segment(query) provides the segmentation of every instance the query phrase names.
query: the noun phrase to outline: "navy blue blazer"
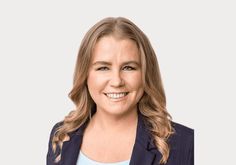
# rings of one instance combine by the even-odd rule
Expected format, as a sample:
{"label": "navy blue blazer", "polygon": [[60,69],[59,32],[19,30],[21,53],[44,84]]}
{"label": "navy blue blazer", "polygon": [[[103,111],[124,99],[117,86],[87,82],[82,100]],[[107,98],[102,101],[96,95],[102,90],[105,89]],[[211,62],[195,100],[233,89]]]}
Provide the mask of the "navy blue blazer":
{"label": "navy blue blazer", "polygon": [[[168,161],[166,165],[194,165],[194,133],[193,129],[191,129],[182,125],[172,122],[175,132],[169,139],[170,153]],[[150,134],[145,126],[145,122],[143,116],[138,112],[138,123],[135,143],[134,145],[130,162],[130,165],[158,165],[162,155],[160,153],[154,144],[150,135]],[[57,123],[52,129],[50,138],[49,142],[49,146],[47,156],[47,165],[76,165],[80,149],[82,143],[83,133],[86,127],[87,122],[78,129],[70,134],[70,140],[63,143],[61,155],[61,161],[58,163],[54,163],[54,159],[59,151],[58,149],[54,155],[51,144],[52,137],[56,128],[61,124]]]}

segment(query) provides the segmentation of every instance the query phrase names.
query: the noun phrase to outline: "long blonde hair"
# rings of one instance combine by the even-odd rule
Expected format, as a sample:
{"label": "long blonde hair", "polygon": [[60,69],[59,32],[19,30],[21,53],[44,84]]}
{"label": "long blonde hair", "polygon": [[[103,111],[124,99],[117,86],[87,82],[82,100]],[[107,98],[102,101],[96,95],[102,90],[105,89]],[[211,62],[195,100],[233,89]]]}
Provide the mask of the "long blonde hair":
{"label": "long blonde hair", "polygon": [[[138,109],[144,117],[155,144],[157,148],[162,155],[161,164],[165,164],[167,161],[169,156],[170,148],[167,142],[169,136],[173,133],[173,129],[171,125],[171,117],[166,109],[166,99],[161,78],[158,62],[154,51],[147,37],[136,25],[126,18],[120,17],[116,18],[110,17],[100,21],[91,28],[86,34],[81,43],[79,50],[74,74],[73,87],[69,94],[70,99],[74,102],[76,109],[68,114],[63,121],[61,126],[57,130],[54,135],[52,141],[53,150],[55,153],[57,146],[61,149],[64,141],[69,140],[69,133],[74,131],[86,122],[91,116],[91,109],[95,104],[90,95],[86,84],[87,80],[88,72],[93,49],[95,45],[100,38],[111,34],[119,39],[130,39],[136,42],[140,53],[142,66],[142,78],[144,86],[144,93],[138,104]],[[60,160],[60,154],[58,161]]]}

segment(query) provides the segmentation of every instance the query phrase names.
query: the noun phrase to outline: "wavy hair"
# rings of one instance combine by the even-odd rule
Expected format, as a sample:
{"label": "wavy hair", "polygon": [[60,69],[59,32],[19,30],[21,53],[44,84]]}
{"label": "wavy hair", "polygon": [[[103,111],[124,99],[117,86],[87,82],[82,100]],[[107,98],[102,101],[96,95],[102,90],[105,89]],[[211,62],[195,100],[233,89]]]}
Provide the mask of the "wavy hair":
{"label": "wavy hair", "polygon": [[[127,19],[122,17],[112,18],[114,17],[108,17],[95,24],[85,35],[81,43],[78,54],[75,69],[73,83],[73,87],[69,94],[70,99],[74,102],[76,108],[65,117],[61,125],[54,134],[52,141],[53,151],[56,152],[57,147],[62,148],[63,142],[69,140],[69,134],[77,129],[89,119],[91,118],[91,109],[95,104],[90,95],[87,86],[87,81],[89,66],[91,61],[93,48],[100,38],[111,35],[119,39],[131,39],[137,44],[141,58],[142,74],[142,79],[144,86],[144,93],[138,104],[138,109],[143,116],[156,146],[162,156],[160,163],[163,164],[167,163],[170,151],[170,147],[167,142],[169,136],[173,133],[173,129],[171,125],[171,117],[166,109],[166,99],[158,63],[155,53],[147,37],[134,23]],[[60,154],[56,160],[56,161],[60,161]]]}

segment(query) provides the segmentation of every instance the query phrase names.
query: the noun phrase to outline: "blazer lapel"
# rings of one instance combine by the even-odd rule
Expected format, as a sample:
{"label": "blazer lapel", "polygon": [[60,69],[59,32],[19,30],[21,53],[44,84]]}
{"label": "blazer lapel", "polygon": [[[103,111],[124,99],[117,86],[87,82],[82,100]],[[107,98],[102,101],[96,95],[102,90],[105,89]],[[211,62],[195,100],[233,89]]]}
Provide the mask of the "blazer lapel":
{"label": "blazer lapel", "polygon": [[76,165],[80,149],[82,142],[84,129],[85,129],[87,122],[81,126],[77,131],[73,132],[70,136],[70,140],[63,143],[60,165]]}
{"label": "blazer lapel", "polygon": [[135,144],[131,159],[130,164],[131,165],[152,165],[155,159],[156,155],[153,153],[148,151],[139,144],[137,144],[139,143]]}
{"label": "blazer lapel", "polygon": [[130,162],[130,165],[153,165],[155,160],[155,162],[158,162],[160,158],[160,154],[156,148],[156,147],[152,141],[151,138],[150,134],[147,129],[145,125],[144,120],[142,116],[139,111],[138,116],[138,125],[137,129],[136,138],[132,154]]}

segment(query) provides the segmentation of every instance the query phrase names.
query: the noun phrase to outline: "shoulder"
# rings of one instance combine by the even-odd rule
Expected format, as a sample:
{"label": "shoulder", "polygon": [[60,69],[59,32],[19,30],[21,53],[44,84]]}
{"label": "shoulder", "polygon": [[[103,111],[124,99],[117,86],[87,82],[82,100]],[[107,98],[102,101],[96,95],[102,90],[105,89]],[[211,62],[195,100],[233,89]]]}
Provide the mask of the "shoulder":
{"label": "shoulder", "polygon": [[186,146],[187,145],[191,145],[194,141],[194,131],[193,129],[181,124],[174,122],[171,123],[174,130],[174,133],[171,135],[170,140],[169,138],[171,144],[175,146],[181,146],[179,145],[183,146],[182,145]]}
{"label": "shoulder", "polygon": [[171,123],[173,128],[174,128],[174,136],[181,137],[193,137],[194,135],[194,131],[193,129],[181,124],[174,122]]}
{"label": "shoulder", "polygon": [[49,138],[50,136],[49,141],[51,142],[55,134],[59,128],[59,127],[63,125],[63,122],[61,121],[59,122],[58,122],[55,124],[53,126],[50,132],[50,135]]}
{"label": "shoulder", "polygon": [[53,152],[52,147],[52,140],[55,134],[58,129],[63,123],[64,122],[59,122],[55,124],[54,125],[51,130],[48,144],[47,160],[47,165],[51,165],[54,164],[54,161],[56,157],[59,153],[60,151],[59,147],[57,147],[55,153]]}
{"label": "shoulder", "polygon": [[59,127],[63,125],[63,122],[61,121],[59,122],[58,122],[55,124],[53,126],[51,130],[50,137],[53,136],[54,136],[55,132],[57,131]]}
{"label": "shoulder", "polygon": [[172,125],[174,129],[174,132],[169,139],[170,149],[171,149],[170,156],[170,160],[174,161],[175,162],[183,162],[180,164],[192,164],[194,161],[194,131],[193,129],[178,123],[172,122]]}

